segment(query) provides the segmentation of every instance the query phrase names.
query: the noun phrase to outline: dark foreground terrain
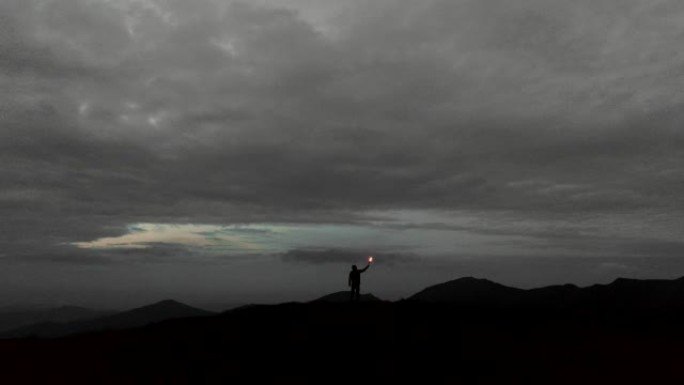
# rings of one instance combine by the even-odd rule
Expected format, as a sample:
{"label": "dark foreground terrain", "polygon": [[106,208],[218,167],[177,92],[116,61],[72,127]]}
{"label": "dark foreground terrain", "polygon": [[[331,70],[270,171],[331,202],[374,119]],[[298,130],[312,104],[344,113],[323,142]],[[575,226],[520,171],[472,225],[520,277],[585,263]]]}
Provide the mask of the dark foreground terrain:
{"label": "dark foreground terrain", "polygon": [[216,316],[172,320],[138,329],[87,334],[55,339],[21,339],[0,341],[1,370],[0,384],[192,384],[259,383],[350,383],[357,382],[408,383],[610,384],[684,383],[684,334],[680,315],[608,314],[573,314],[551,311],[518,311],[452,307],[443,304],[371,302],[356,304],[312,303],[249,307]]}
{"label": "dark foreground terrain", "polygon": [[28,338],[0,340],[0,384],[171,384],[326,383],[576,384],[655,384],[684,383],[684,280],[666,281],[618,280],[611,284],[580,288],[568,285],[526,291],[508,288],[488,281],[466,278],[428,288],[410,300],[395,302],[371,301],[356,303],[323,300],[268,306],[250,306],[215,315],[169,320],[134,329],[92,332],[57,338]]}

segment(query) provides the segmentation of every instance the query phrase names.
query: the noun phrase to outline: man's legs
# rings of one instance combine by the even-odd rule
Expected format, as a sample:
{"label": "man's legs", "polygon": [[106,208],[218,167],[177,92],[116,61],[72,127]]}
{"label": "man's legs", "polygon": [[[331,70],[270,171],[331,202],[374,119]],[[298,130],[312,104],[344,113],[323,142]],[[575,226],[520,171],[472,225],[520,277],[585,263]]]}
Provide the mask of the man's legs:
{"label": "man's legs", "polygon": [[360,287],[358,286],[352,286],[351,295],[351,300],[354,301],[359,301],[360,297]]}

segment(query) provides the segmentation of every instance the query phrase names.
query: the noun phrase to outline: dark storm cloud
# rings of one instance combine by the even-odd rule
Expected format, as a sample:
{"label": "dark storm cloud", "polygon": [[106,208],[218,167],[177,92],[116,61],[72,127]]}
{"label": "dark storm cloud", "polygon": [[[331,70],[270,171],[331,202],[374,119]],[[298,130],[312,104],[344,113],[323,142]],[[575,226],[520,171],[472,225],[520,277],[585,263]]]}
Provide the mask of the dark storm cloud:
{"label": "dark storm cloud", "polygon": [[[198,263],[205,265],[224,265],[233,263],[237,261],[254,260],[254,255],[223,254],[196,248],[174,244],[156,243],[147,243],[144,248],[130,248],[88,249],[76,248],[69,244],[50,244],[50,246],[31,244],[19,246],[15,244],[0,245],[4,249],[10,251],[7,255],[0,255],[0,264],[6,263],[35,265],[37,264],[102,266],[121,265],[133,267],[143,264],[152,264],[156,265],[165,264],[182,266],[187,264]],[[256,258],[273,258],[269,256],[259,256]]]}
{"label": "dark storm cloud", "polygon": [[354,264],[363,264],[371,254],[378,261],[384,264],[389,264],[415,262],[421,259],[417,256],[409,253],[385,252],[370,253],[366,250],[340,249],[293,249],[279,255],[284,262],[295,262],[313,264],[326,264],[331,263]]}
{"label": "dark storm cloud", "polygon": [[[27,244],[50,246],[121,234],[126,224],[138,222],[362,222],[366,210],[425,209],[506,212],[520,219],[572,214],[601,215],[641,212],[671,220],[684,214],[681,93],[677,81],[683,74],[684,55],[675,50],[684,34],[684,8],[676,1],[447,0],[355,2],[336,16],[309,20],[306,12],[276,8],[266,0],[257,5],[211,1],[85,1],[11,0],[0,3],[0,83],[6,91],[0,97],[0,196],[5,252],[22,254]],[[316,10],[326,13],[325,1]]]}

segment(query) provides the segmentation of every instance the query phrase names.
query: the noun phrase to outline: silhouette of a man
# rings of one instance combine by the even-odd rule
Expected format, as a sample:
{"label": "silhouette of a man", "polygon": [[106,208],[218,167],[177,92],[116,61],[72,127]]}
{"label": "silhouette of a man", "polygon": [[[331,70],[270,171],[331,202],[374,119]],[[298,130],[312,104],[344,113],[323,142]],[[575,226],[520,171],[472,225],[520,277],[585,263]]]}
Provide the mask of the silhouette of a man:
{"label": "silhouette of a man", "polygon": [[360,270],[358,269],[356,265],[352,265],[352,269],[349,274],[349,285],[351,288],[351,301],[360,301],[360,293],[361,273],[365,272],[370,266],[370,262],[366,267]]}

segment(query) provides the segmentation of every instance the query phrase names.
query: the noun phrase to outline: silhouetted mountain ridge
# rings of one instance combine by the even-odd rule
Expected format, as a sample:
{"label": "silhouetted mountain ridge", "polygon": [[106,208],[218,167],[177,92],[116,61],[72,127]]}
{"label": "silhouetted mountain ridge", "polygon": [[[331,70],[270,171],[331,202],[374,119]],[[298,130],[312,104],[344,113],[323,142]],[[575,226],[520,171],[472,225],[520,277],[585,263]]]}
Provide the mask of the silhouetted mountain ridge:
{"label": "silhouetted mountain ridge", "polygon": [[[84,334],[65,338],[0,340],[0,357],[3,363],[0,383],[44,384],[49,383],[84,384],[157,383],[192,384],[263,383],[405,383],[510,384],[659,384],[684,382],[681,360],[684,343],[684,312],[566,312],[513,307],[483,306],[479,308],[442,303],[413,300],[373,301],[361,303],[319,301],[247,306],[214,316],[180,318],[133,329]],[[484,280],[462,279],[425,290],[422,295],[433,294],[433,290],[456,291],[457,298],[480,298],[498,305],[498,293],[532,295],[533,300],[554,301],[559,298],[611,298],[623,296],[624,289],[645,288],[647,293],[662,291],[676,295],[676,284],[627,281],[581,288],[569,284],[529,290],[515,289]],[[361,362],[351,370],[342,366],[352,357]],[[179,307],[174,303],[162,303],[152,308]]]}
{"label": "silhouetted mountain ridge", "polygon": [[0,332],[14,329],[40,323],[60,323],[87,320],[107,316],[113,314],[113,311],[94,310],[76,306],[63,306],[54,308],[44,308],[32,310],[20,310],[18,306],[16,311],[10,308],[0,314]]}
{"label": "silhouetted mountain ridge", "polygon": [[557,308],[579,309],[584,308],[637,310],[652,309],[666,310],[684,309],[684,278],[672,280],[656,279],[646,280],[619,278],[608,284],[597,284],[586,287],[580,287],[571,284],[557,285],[531,289],[519,289],[506,286],[484,279],[465,277],[429,287],[410,297],[409,300],[457,305],[512,308],[517,307]]}
{"label": "silhouetted mountain ridge", "polygon": [[448,303],[461,305],[484,306],[504,306],[515,301],[523,290],[502,285],[486,279],[481,279],[470,277],[461,278],[428,287],[410,297],[411,300],[430,302]]}
{"label": "silhouetted mountain ridge", "polygon": [[[631,311],[636,313],[645,311],[678,312],[684,313],[684,278],[673,280],[646,280],[619,278],[608,284],[600,284],[584,287],[568,284],[529,289],[512,288],[486,279],[463,277],[428,287],[408,298],[409,301],[488,309],[517,309],[523,311],[527,309],[543,309],[548,310],[593,312],[598,313]],[[5,337],[35,336],[42,337],[55,337],[86,332],[134,328],[165,320],[180,318],[206,316],[214,313],[189,306],[173,300],[165,300],[150,305],[111,315],[83,321],[65,322],[48,321],[12,330],[1,334]],[[337,304],[349,302],[349,291],[342,291],[323,296],[311,302]],[[361,302],[380,303],[386,302],[370,294],[364,294]],[[246,305],[238,309],[254,309],[254,306]],[[229,311],[222,314],[230,314],[235,311]]]}
{"label": "silhouetted mountain ridge", "polygon": [[[328,302],[335,303],[350,302],[350,291],[340,291],[323,296],[311,302]],[[381,299],[369,293],[365,293],[360,295],[360,301],[365,302],[373,302],[382,301]]]}
{"label": "silhouetted mountain ridge", "polygon": [[180,318],[208,316],[216,313],[200,309],[169,299],[127,311],[89,320],[63,323],[48,322],[31,325],[6,332],[2,336],[9,337],[33,336],[42,337],[57,337],[66,335],[93,331],[127,329],[142,326],[161,321]]}

